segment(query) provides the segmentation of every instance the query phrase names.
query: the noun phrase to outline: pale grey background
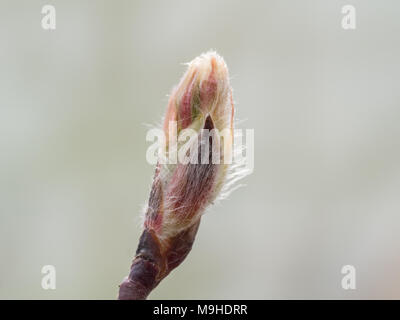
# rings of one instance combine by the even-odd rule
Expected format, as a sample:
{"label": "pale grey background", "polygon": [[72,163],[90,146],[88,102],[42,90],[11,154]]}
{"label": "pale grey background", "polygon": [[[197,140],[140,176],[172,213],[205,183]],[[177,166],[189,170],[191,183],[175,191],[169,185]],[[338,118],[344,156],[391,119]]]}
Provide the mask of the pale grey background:
{"label": "pale grey background", "polygon": [[[160,284],[149,298],[218,298],[400,298],[400,152],[399,57],[400,1],[307,1],[54,1],[0,1],[0,298],[91,299],[112,299],[116,297],[119,283],[127,273],[140,234],[139,213],[147,198],[154,168],[145,161],[147,123],[158,124],[166,107],[167,95],[185,69],[181,64],[212,48],[224,56],[230,69],[238,119],[246,119],[240,127],[255,129],[255,173],[244,181],[247,185],[205,215],[193,250],[185,262]],[[57,30],[52,32],[41,29],[41,6],[52,3],[57,9]],[[357,30],[345,32],[341,27],[341,6],[352,3],[357,9]],[[341,266],[352,263],[357,269],[357,291],[341,290]],[[57,290],[44,291],[41,287],[41,266],[52,263],[57,269]]]}

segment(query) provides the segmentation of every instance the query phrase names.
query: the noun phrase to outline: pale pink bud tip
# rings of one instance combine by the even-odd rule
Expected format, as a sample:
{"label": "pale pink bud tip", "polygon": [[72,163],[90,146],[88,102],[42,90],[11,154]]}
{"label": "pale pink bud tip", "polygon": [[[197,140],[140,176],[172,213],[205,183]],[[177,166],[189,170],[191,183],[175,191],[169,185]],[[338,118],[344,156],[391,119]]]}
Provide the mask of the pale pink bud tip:
{"label": "pale pink bud tip", "polygon": [[188,64],[188,68],[177,87],[173,91],[170,98],[166,115],[164,122],[164,130],[168,133],[169,121],[177,121],[178,125],[178,132],[190,126],[197,129],[204,126],[198,124],[199,121],[203,123],[209,114],[217,129],[221,130],[232,125],[233,105],[231,99],[231,87],[230,87],[228,70],[224,59],[215,52],[208,52],[196,58]]}

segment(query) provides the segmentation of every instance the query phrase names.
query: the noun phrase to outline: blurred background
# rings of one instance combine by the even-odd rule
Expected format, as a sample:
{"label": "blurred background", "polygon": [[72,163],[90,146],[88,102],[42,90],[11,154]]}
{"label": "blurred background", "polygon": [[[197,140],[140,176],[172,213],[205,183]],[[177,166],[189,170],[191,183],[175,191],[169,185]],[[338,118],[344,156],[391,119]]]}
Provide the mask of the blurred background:
{"label": "blurred background", "polygon": [[[115,299],[120,281],[127,275],[140,235],[140,213],[147,199],[154,168],[145,161],[147,124],[159,124],[166,107],[167,95],[185,71],[183,63],[210,49],[215,49],[224,57],[230,69],[240,128],[255,129],[255,172],[243,180],[246,185],[207,212],[203,219],[193,250],[183,264],[162,282],[149,299],[275,299],[400,298],[400,87],[400,5],[398,1],[322,1],[312,0],[238,1],[64,1],[0,1],[0,299]],[[41,267],[55,265],[57,274],[57,290],[42,290]],[[57,22],[55,31],[43,31],[41,8],[47,4],[55,5]],[[341,9],[346,3],[356,7],[356,30],[343,30]],[[343,290],[341,269],[345,264],[356,267],[356,290]]]}

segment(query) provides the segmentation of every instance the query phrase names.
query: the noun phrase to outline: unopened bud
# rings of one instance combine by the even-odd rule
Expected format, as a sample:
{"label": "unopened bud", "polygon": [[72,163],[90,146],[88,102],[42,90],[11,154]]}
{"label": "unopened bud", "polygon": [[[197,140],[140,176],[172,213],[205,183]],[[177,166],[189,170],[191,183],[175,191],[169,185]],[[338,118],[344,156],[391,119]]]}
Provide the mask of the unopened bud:
{"label": "unopened bud", "polygon": [[[180,142],[185,130],[191,130],[195,136],[193,143],[184,155],[190,154],[190,162],[164,162],[159,159],[155,173],[148,203],[145,213],[144,228],[129,277],[122,283],[120,290],[120,299],[144,299],[149,293],[169,272],[180,264],[190,251],[198,229],[201,216],[208,205],[214,201],[224,184],[229,165],[233,140],[233,124],[234,108],[227,67],[222,57],[214,52],[208,52],[198,57],[188,64],[188,68],[177,87],[173,90],[169,100],[163,128],[166,137],[165,141],[168,157],[176,156],[181,146]],[[194,150],[194,155],[189,153]]]}
{"label": "unopened bud", "polygon": [[[225,179],[233,141],[233,118],[234,110],[228,70],[223,58],[214,52],[208,52],[198,57],[188,64],[188,68],[177,87],[173,91],[170,97],[164,123],[164,132],[167,137],[167,151],[170,156],[178,150],[180,146],[177,142],[180,134],[189,129],[196,133],[195,147],[197,159],[187,164],[178,162],[174,164],[158,165],[156,172],[145,218],[145,227],[154,230],[161,240],[165,240],[197,222],[205,208],[215,199],[223,184]],[[177,139],[171,139],[171,126],[176,123],[176,129]]]}

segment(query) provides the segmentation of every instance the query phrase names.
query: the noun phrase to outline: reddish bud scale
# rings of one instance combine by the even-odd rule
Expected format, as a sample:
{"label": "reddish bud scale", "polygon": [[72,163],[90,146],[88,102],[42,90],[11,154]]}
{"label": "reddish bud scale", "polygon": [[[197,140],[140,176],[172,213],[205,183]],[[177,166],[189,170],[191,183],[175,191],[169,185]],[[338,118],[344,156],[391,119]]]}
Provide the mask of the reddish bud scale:
{"label": "reddish bud scale", "polygon": [[187,128],[192,122],[192,109],[193,103],[192,105],[193,96],[192,96],[194,85],[195,76],[193,73],[192,79],[183,96],[181,101],[179,111],[180,109],[179,118],[179,126],[182,130],[183,129]]}
{"label": "reddish bud scale", "polygon": [[211,59],[212,65],[211,63],[212,67],[209,77],[205,81],[204,79],[202,84],[201,85],[200,97],[202,109],[204,111],[206,111],[209,106],[215,98],[215,96],[217,93],[217,82],[215,78],[214,72],[215,66],[215,58]]}

